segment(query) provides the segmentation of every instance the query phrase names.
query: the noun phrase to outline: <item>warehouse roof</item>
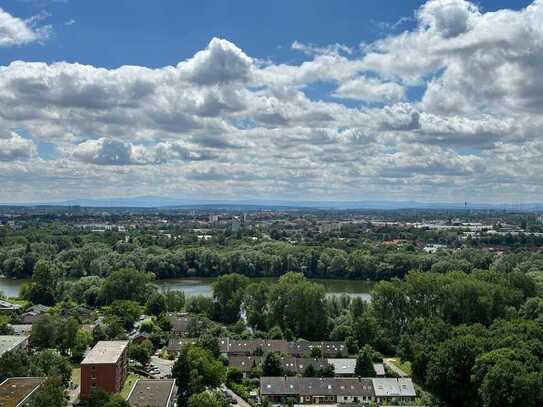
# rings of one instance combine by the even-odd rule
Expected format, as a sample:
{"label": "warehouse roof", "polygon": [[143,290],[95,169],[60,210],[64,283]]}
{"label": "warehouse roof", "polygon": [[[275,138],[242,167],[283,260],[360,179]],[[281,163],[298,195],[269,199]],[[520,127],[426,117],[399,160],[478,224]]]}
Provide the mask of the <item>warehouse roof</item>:
{"label": "warehouse roof", "polygon": [[9,378],[0,384],[0,406],[5,407],[16,407],[21,405],[43,382],[46,378],[36,377],[19,377],[15,378]]}
{"label": "warehouse roof", "polygon": [[128,396],[127,400],[131,407],[167,407],[174,396],[175,380],[137,380]]}

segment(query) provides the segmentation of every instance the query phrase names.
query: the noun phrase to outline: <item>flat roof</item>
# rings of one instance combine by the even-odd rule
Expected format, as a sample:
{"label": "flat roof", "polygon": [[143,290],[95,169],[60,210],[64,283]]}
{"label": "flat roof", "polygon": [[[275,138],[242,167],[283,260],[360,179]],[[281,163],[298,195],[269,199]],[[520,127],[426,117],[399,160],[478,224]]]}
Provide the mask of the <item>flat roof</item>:
{"label": "flat roof", "polygon": [[128,346],[129,341],[100,341],[92,348],[81,363],[82,364],[102,364],[115,363],[118,361],[126,347]]}
{"label": "flat roof", "polygon": [[175,384],[175,380],[140,380],[142,379],[136,381],[128,396],[127,400],[131,407],[168,407],[174,392]]}
{"label": "flat roof", "polygon": [[41,384],[46,379],[41,377],[22,377],[18,378],[9,378],[0,384],[0,405],[3,407],[16,407],[31,395]]}
{"label": "flat roof", "polygon": [[0,335],[0,356],[7,352],[11,351],[29,338],[28,336],[12,335]]}

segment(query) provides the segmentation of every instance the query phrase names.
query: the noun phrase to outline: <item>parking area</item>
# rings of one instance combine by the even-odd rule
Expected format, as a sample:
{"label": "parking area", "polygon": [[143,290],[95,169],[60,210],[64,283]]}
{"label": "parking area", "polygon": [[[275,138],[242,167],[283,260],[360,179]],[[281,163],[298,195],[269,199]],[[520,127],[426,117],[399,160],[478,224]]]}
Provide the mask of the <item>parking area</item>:
{"label": "parking area", "polygon": [[174,361],[160,358],[156,356],[152,356],[151,359],[150,365],[157,369],[149,372],[156,378],[161,378],[170,377]]}

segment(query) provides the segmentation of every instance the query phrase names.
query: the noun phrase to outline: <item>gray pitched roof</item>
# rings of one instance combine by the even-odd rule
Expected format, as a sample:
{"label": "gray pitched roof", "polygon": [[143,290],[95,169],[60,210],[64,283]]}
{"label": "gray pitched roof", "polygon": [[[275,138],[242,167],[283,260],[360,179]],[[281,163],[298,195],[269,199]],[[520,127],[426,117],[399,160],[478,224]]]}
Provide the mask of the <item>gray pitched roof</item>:
{"label": "gray pitched roof", "polygon": [[175,337],[171,337],[169,340],[167,347],[168,352],[174,353],[176,352],[180,352],[184,346],[189,345],[194,345],[198,343],[198,339],[196,338],[187,338]]}
{"label": "gray pitched roof", "polygon": [[373,378],[372,381],[376,396],[385,397],[416,397],[416,392],[412,380],[409,378]]}
{"label": "gray pitched roof", "polygon": [[261,377],[260,389],[261,395],[296,395],[305,396],[314,395],[327,396],[362,396],[373,397],[374,393],[371,379],[361,378],[317,378],[295,377]]}
{"label": "gray pitched roof", "polygon": [[7,301],[3,300],[0,299],[0,310],[17,310],[21,308],[21,306],[20,305],[11,303]]}
{"label": "gray pitched roof", "polygon": [[252,355],[260,349],[265,353],[272,352],[276,352],[288,354],[303,355],[310,356],[312,349],[317,348],[321,349],[323,356],[334,356],[339,353],[348,354],[347,348],[344,342],[323,341],[319,342],[307,341],[302,341],[288,342],[284,340],[254,339],[241,339],[219,338],[219,346],[222,353],[245,355]]}
{"label": "gray pitched roof", "polygon": [[184,334],[189,324],[193,317],[186,313],[168,313],[167,317],[172,326],[172,332],[179,334]]}
{"label": "gray pitched roof", "polygon": [[346,354],[348,353],[347,348],[344,342],[335,341],[323,341],[319,342],[311,341],[298,341],[294,342],[289,342],[289,353],[296,354],[305,354],[309,355],[314,348],[320,348],[323,356],[334,356],[339,353]]}
{"label": "gray pitched roof", "polygon": [[334,370],[336,375],[354,375],[355,371],[356,363],[356,359],[350,358],[329,358],[327,362],[334,366]]}
{"label": "gray pitched roof", "polygon": [[377,376],[385,376],[386,373],[385,370],[384,364],[380,363],[374,363],[373,366],[375,372]]}
{"label": "gray pitched roof", "polygon": [[[329,365],[326,359],[308,358],[296,358],[289,356],[281,356],[280,359],[283,370],[295,373],[302,374],[309,365],[313,366],[317,370],[323,369]],[[253,368],[262,366],[264,359],[262,356],[231,356],[228,358],[230,366],[240,369],[242,372],[247,373],[251,372]]]}

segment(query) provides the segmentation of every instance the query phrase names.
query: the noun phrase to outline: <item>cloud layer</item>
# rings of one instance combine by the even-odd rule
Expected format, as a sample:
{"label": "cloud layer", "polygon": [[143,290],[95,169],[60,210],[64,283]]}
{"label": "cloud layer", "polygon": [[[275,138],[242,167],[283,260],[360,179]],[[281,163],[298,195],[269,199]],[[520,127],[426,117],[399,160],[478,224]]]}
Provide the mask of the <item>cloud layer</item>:
{"label": "cloud layer", "polygon": [[[282,64],[254,59],[236,45],[224,39],[212,38],[207,47],[177,65],[154,69],[132,65],[111,69],[62,62],[51,64],[16,61],[0,68],[0,177],[2,200],[39,200],[80,196],[109,196],[154,194],[213,198],[362,199],[476,200],[481,201],[543,201],[543,142],[541,130],[543,122],[543,0],[537,0],[525,9],[487,12],[464,0],[430,0],[414,13],[417,26],[355,49],[339,44],[320,46],[293,42],[292,49],[305,57],[301,64]],[[40,32],[0,10],[0,46],[35,41]],[[39,156],[37,145],[54,145],[55,157]],[[414,90],[421,96],[410,96]]]}

